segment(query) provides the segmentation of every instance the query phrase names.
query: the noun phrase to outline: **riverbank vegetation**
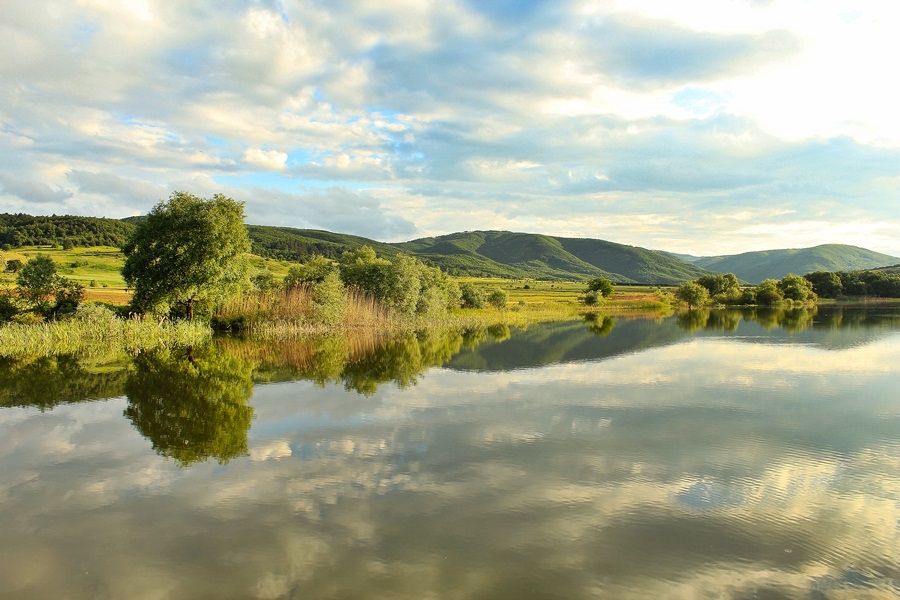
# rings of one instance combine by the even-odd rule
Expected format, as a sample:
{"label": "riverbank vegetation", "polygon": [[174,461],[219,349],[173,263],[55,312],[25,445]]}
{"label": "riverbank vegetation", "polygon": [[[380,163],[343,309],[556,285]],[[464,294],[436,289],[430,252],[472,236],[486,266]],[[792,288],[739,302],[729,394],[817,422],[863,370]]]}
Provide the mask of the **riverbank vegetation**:
{"label": "riverbank vegetation", "polygon": [[[107,346],[134,352],[151,347],[173,347],[208,338],[215,331],[246,334],[265,340],[287,339],[336,331],[375,331],[381,334],[441,329],[464,331],[497,325],[523,327],[539,322],[578,318],[601,311],[606,315],[642,311],[665,315],[679,300],[692,309],[710,304],[767,306],[814,302],[817,297],[854,294],[900,295],[900,275],[892,273],[817,273],[766,280],[756,286],[743,286],[734,274],[706,274],[677,288],[617,286],[606,276],[573,282],[452,277],[447,272],[416,257],[394,251],[382,254],[364,243],[337,256],[312,254],[302,263],[285,263],[251,256],[243,204],[220,195],[206,199],[178,191],[127,228],[120,255],[116,249],[52,248],[36,253],[20,248],[3,254],[4,281],[17,284],[0,292],[0,319],[13,323],[1,328],[4,354],[88,352]],[[125,302],[112,302],[95,294],[113,283]],[[106,300],[106,304],[84,303],[86,298]],[[95,239],[85,234],[79,244]]]}

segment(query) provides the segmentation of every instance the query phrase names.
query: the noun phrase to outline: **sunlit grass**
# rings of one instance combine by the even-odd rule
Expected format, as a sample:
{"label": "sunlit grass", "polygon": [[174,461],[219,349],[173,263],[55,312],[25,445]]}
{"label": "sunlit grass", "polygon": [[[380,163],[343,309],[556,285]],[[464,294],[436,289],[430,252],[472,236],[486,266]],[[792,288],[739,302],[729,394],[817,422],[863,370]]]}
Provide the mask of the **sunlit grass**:
{"label": "sunlit grass", "polygon": [[0,356],[15,358],[69,354],[92,355],[113,354],[123,352],[131,353],[156,348],[199,345],[208,341],[213,334],[207,323],[199,321],[176,321],[151,319],[120,319],[107,309],[94,305],[88,305],[78,318],[62,321],[50,321],[34,324],[21,324],[13,323],[0,327]]}

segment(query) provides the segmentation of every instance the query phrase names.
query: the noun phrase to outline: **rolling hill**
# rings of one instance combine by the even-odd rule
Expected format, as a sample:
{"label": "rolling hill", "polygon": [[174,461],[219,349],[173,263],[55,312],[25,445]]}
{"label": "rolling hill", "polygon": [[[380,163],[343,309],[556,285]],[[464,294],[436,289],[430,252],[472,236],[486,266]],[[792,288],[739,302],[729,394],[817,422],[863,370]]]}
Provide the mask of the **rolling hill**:
{"label": "rolling hill", "polygon": [[692,264],[713,271],[723,273],[734,273],[738,278],[752,284],[757,284],[766,278],[779,279],[790,273],[801,275],[817,271],[850,271],[872,269],[900,263],[900,258],[890,256],[854,246],[830,244],[810,248],[796,249],[785,249],[751,252],[725,256],[697,257],[692,260]]}
{"label": "rolling hill", "polygon": [[[384,257],[406,252],[457,276],[555,280],[580,280],[603,276],[617,283],[676,284],[695,279],[710,272],[734,273],[742,280],[755,284],[766,278],[779,279],[789,273],[804,274],[815,271],[853,271],[898,265],[900,259],[854,246],[825,245],[812,248],[763,251],[724,256],[698,257],[653,250],[590,238],[570,238],[504,231],[471,231],[394,243],[387,243],[352,235],[316,230],[256,225],[247,225],[253,253],[263,257],[299,262],[316,253],[337,259],[346,251],[369,245]],[[0,214],[0,249],[27,245],[74,246],[121,245],[143,216],[119,220],[89,217],[53,216],[35,217],[21,214]]]}
{"label": "rolling hill", "polygon": [[596,239],[568,238],[502,231],[474,231],[416,240],[392,245],[403,251],[440,266],[452,274],[543,279],[582,279],[603,276],[617,283],[674,284],[694,279],[708,272],[703,269],[689,264],[665,253]]}

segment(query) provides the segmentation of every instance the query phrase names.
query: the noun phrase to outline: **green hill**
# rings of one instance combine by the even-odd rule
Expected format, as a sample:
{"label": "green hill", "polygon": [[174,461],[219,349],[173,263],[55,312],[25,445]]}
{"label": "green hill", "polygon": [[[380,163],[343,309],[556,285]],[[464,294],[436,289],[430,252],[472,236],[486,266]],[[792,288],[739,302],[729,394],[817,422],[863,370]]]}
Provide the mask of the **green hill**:
{"label": "green hill", "polygon": [[54,246],[112,246],[121,247],[134,228],[133,224],[120,220],[104,218],[72,216],[33,216],[25,214],[5,214],[0,214],[0,246],[16,247],[49,245]]}
{"label": "green hill", "polygon": [[805,249],[786,249],[752,252],[733,255],[698,258],[693,264],[706,269],[722,273],[734,273],[738,278],[753,284],[757,284],[766,278],[779,279],[790,273],[801,275],[817,271],[850,271],[872,269],[900,263],[898,258],[854,246],[834,244],[828,244]]}
{"label": "green hill", "polygon": [[[390,256],[401,252],[413,255],[454,275],[519,279],[578,280],[603,276],[617,283],[676,284],[695,279],[709,272],[734,273],[742,280],[755,284],[767,278],[779,279],[789,273],[804,274],[815,271],[856,271],[899,264],[900,259],[853,246],[827,245],[804,249],[776,250],[710,257],[692,257],[588,238],[569,238],[503,231],[484,231],[464,232],[397,243],[385,243],[358,236],[315,230],[255,225],[247,225],[253,253],[263,257],[302,262],[315,253],[337,259],[346,251],[369,245],[381,255]],[[21,214],[0,214],[0,247],[39,246],[122,246],[142,216],[119,220],[102,218],[67,216],[33,216]]]}
{"label": "green hill", "polygon": [[402,250],[438,265],[453,274],[462,275],[546,279],[581,279],[604,276],[617,283],[673,284],[697,278],[707,272],[664,253],[600,240],[558,237],[501,231],[474,231],[416,240],[394,245]]}

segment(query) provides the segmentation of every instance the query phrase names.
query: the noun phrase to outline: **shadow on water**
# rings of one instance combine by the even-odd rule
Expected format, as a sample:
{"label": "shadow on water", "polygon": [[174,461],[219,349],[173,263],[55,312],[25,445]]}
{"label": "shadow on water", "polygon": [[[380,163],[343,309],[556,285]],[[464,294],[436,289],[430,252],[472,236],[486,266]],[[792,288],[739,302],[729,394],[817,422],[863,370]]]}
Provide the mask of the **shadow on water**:
{"label": "shadow on water", "polygon": [[499,326],[465,332],[431,331],[388,338],[374,334],[336,335],[276,344],[222,337],[205,346],[187,350],[146,352],[135,356],[88,360],[66,355],[26,361],[0,360],[0,407],[33,407],[45,412],[61,404],[126,397],[125,415],[158,453],[185,466],[210,459],[223,463],[247,453],[247,436],[254,413],[251,401],[254,385],[307,379],[320,386],[340,385],[349,392],[371,397],[383,385],[414,386],[425,371],[435,367],[469,371],[506,371],[568,362],[601,360],[676,343],[691,337],[729,336],[746,343],[810,343],[826,349],[840,349],[868,343],[900,327],[900,311],[879,307],[863,308],[821,307],[786,309],[696,310],[664,318],[617,318],[595,313],[580,321],[547,323],[522,330]]}

